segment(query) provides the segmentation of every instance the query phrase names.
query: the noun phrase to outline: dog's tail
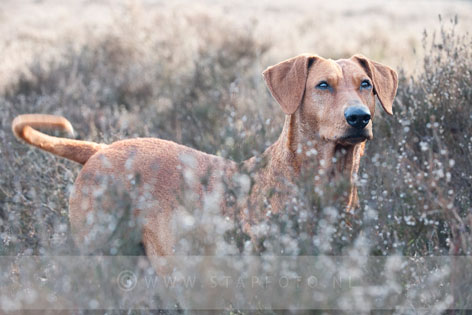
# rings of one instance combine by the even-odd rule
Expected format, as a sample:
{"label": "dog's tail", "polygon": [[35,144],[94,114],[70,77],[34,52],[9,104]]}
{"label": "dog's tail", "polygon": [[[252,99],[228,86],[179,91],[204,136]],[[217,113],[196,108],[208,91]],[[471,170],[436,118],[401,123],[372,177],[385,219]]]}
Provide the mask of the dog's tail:
{"label": "dog's tail", "polygon": [[28,143],[41,149],[84,165],[91,156],[101,149],[108,145],[90,142],[50,136],[36,130],[35,128],[59,130],[67,132],[72,135],[74,131],[72,126],[68,120],[60,116],[37,114],[27,114],[17,116],[12,123],[12,130],[16,137],[23,140]]}

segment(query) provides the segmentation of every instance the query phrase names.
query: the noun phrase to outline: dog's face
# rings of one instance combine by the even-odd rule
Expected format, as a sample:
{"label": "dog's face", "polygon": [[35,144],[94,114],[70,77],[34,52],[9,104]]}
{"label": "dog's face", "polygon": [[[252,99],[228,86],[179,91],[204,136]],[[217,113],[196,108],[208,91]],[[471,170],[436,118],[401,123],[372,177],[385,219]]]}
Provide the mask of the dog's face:
{"label": "dog's face", "polygon": [[372,61],[362,56],[357,55],[350,58],[334,61],[311,55],[301,55],[268,68],[264,73],[267,84],[273,96],[279,103],[286,114],[299,114],[301,126],[304,130],[304,134],[345,145],[352,145],[372,138],[372,120],[375,110],[375,95],[377,95],[384,109],[388,114],[392,114],[392,104],[397,88],[397,76],[395,71],[388,67]]}

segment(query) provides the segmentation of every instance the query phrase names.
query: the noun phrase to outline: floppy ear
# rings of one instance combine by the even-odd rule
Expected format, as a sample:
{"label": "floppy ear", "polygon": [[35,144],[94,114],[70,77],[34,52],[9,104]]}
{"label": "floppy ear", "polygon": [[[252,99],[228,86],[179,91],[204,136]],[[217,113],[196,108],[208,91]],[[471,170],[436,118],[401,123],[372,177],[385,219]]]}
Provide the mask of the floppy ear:
{"label": "floppy ear", "polygon": [[308,70],[310,66],[318,57],[313,55],[300,55],[277,64],[266,69],[263,73],[264,78],[269,89],[272,95],[281,106],[285,114],[289,115],[295,112],[302,101],[304,94],[306,82],[308,74]]}
{"label": "floppy ear", "polygon": [[392,108],[393,101],[396,94],[397,89],[398,85],[398,77],[396,71],[387,66],[381,64],[371,60],[361,55],[356,55],[350,58],[359,63],[365,70],[370,78],[373,82],[374,92],[377,96],[383,108],[389,115],[393,115]]}

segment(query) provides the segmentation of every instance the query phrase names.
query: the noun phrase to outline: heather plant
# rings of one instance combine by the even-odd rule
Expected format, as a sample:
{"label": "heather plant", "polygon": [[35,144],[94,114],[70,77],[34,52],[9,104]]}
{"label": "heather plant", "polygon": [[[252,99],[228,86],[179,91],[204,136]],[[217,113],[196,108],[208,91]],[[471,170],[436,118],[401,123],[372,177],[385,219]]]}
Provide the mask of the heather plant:
{"label": "heather plant", "polygon": [[[268,65],[266,55],[273,46],[270,41],[255,37],[249,28],[241,28],[213,15],[187,13],[181,16],[162,16],[151,25],[155,28],[139,28],[139,17],[133,16],[120,22],[122,34],[112,30],[105,35],[93,36],[79,48],[71,43],[61,58],[45,61],[39,56],[29,67],[29,73],[8,86],[0,98],[1,122],[0,136],[2,156],[0,186],[0,255],[47,255],[80,253],[71,240],[67,211],[69,194],[80,166],[19,143],[12,135],[9,124],[17,114],[31,112],[64,115],[73,123],[77,138],[109,143],[116,140],[134,137],[158,137],[175,141],[206,152],[241,161],[264,150],[280,133],[284,116],[266,89],[260,73]],[[472,148],[471,127],[472,80],[471,37],[456,33],[457,21],[442,23],[440,32],[424,35],[425,56],[413,75],[400,71],[400,82],[392,118],[379,111],[374,120],[374,140],[367,144],[358,178],[360,209],[348,214],[336,200],[346,183],[320,181],[324,185],[314,186],[312,174],[303,174],[284,213],[272,214],[259,226],[256,245],[245,233],[236,218],[220,216],[215,206],[224,196],[207,194],[197,208],[191,189],[183,187],[181,212],[175,224],[181,229],[178,251],[206,254],[216,250],[221,254],[280,255],[391,255],[422,256],[470,254],[471,188],[472,171],[469,160]],[[104,204],[116,203],[119,217],[105,217],[107,226],[115,226],[117,230],[129,225],[129,210],[139,199],[130,192],[117,191],[113,185],[108,185],[100,198],[109,198]],[[101,242],[102,248],[94,253],[109,255],[135,254],[136,238],[126,228]],[[241,198],[239,188],[225,187],[235,200]],[[190,173],[188,181],[205,180],[193,178]]]}
{"label": "heather plant", "polygon": [[379,253],[397,252],[409,255],[438,255],[469,253],[468,228],[470,221],[470,192],[466,183],[472,176],[469,160],[471,144],[470,134],[471,100],[471,77],[470,48],[471,40],[469,35],[462,36],[455,33],[457,21],[442,24],[441,31],[430,35],[425,32],[424,49],[429,51],[416,75],[411,77],[401,76],[400,86],[395,105],[395,118],[378,117],[374,125],[375,142],[368,145],[360,179],[363,187],[361,197],[362,203],[367,207],[378,211],[378,219],[377,232],[384,244],[378,244]]}

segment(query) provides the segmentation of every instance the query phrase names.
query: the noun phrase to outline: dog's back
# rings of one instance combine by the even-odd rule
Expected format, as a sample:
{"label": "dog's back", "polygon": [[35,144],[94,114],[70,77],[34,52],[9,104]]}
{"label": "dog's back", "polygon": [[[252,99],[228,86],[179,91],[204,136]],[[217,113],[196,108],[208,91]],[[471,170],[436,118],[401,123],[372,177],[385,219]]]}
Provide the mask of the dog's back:
{"label": "dog's back", "polygon": [[[88,250],[100,247],[97,241],[97,234],[104,232],[103,238],[110,234],[105,229],[117,218],[122,218],[125,211],[131,211],[133,216],[144,221],[143,230],[144,239],[147,235],[152,239],[153,246],[159,249],[156,254],[171,254],[171,248],[162,244],[171,244],[168,238],[174,234],[171,230],[171,213],[186,201],[191,203],[190,208],[197,208],[201,206],[202,196],[216,192],[223,193],[223,187],[231,183],[224,183],[222,179],[230,179],[237,168],[236,163],[214,155],[207,154],[173,142],[154,138],[141,138],[115,142],[92,156],[85,164],[76,181],[75,186],[70,198],[69,213],[71,224],[74,228],[78,244],[84,244]],[[222,195],[217,208],[226,208]],[[98,231],[91,232],[92,227]]]}

